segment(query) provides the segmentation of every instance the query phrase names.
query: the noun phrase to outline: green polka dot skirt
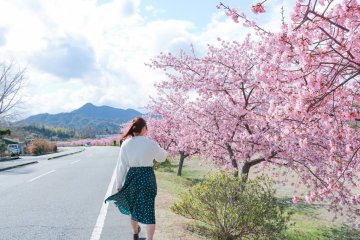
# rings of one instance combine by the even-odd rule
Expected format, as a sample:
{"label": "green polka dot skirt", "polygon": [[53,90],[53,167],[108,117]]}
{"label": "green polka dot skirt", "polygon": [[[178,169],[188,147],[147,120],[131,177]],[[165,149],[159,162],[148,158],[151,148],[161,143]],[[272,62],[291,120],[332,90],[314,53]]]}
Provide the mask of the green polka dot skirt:
{"label": "green polka dot skirt", "polygon": [[139,222],[145,224],[155,224],[155,198],[157,194],[157,189],[156,178],[154,172],[153,167],[131,167],[128,171],[126,176],[124,185],[122,189],[117,193],[107,198],[105,202],[109,201],[113,201],[119,210],[122,214],[131,215],[131,220]]}

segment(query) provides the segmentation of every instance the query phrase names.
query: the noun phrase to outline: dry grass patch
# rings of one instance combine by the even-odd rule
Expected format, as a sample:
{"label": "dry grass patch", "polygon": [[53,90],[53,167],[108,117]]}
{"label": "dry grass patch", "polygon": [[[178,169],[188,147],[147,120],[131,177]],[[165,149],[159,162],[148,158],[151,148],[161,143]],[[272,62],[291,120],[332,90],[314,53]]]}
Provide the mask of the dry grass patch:
{"label": "dry grass patch", "polygon": [[159,188],[159,190],[156,202],[156,208],[157,228],[155,236],[155,239],[161,240],[164,239],[194,240],[201,240],[206,239],[196,235],[188,230],[188,225],[192,223],[192,221],[180,216],[175,214],[176,213],[171,212],[170,207],[178,199],[165,191],[167,190]]}
{"label": "dry grass patch", "polygon": [[179,198],[179,194],[190,186],[194,184],[204,177],[204,176],[211,168],[200,166],[201,162],[197,159],[190,160],[186,161],[185,160],[182,177],[176,176],[177,170],[177,164],[176,160],[172,160],[164,166],[159,168],[156,172],[158,188],[158,192],[156,200],[156,209],[157,229],[155,235],[155,239],[159,240],[166,239],[189,240],[204,240],[205,238],[191,231],[190,225],[194,223],[194,221],[185,218],[172,212],[170,208]]}

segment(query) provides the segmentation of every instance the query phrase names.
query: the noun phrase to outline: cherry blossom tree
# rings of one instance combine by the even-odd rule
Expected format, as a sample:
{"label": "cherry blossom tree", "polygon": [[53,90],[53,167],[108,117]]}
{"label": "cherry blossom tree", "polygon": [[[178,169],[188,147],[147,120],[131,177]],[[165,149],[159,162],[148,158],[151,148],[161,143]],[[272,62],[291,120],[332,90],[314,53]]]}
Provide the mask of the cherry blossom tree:
{"label": "cherry blossom tree", "polygon": [[[310,203],[319,200],[328,200],[332,209],[341,213],[345,206],[352,208],[350,213],[360,215],[360,196],[352,190],[359,186],[360,151],[360,138],[359,129],[349,124],[359,118],[360,92],[360,45],[360,8],[357,1],[346,0],[337,4],[332,1],[308,1],[298,0],[292,12],[290,23],[283,22],[280,32],[273,33],[264,29],[245,15],[221,3],[217,8],[224,8],[236,23],[242,18],[244,25],[255,28],[258,39],[247,38],[243,43],[228,43],[222,41],[220,47],[209,46],[206,56],[197,57],[193,49],[189,55],[182,50],[178,57],[170,54],[162,54],[153,60],[151,67],[165,69],[168,80],[159,85],[159,89],[189,96],[193,94],[197,98],[183,102],[171,98],[161,101],[159,106],[170,99],[180,110],[177,114],[182,123],[179,127],[186,129],[187,137],[192,141],[181,141],[196,146],[203,157],[220,166],[231,167],[237,171],[241,163],[241,171],[246,180],[251,166],[261,163],[284,167],[297,172],[309,191],[304,200]],[[253,12],[257,14],[265,11],[264,2],[253,6]],[[293,202],[299,202],[300,198],[296,197]],[[180,108],[185,102],[187,107]]]}
{"label": "cherry blossom tree", "polygon": [[179,94],[172,94],[166,93],[162,90],[159,89],[159,94],[157,99],[151,99],[148,108],[150,111],[147,120],[149,128],[148,135],[149,137],[154,139],[165,149],[169,152],[171,156],[175,157],[179,154],[179,162],[177,175],[181,177],[183,166],[185,159],[199,152],[196,147],[191,143],[191,139],[187,138],[193,134],[187,132],[188,128],[185,127],[181,113],[185,106],[186,99]]}
{"label": "cherry blossom tree", "polygon": [[[273,143],[272,138],[279,133],[278,127],[267,120],[263,113],[269,106],[269,99],[254,76],[255,70],[258,66],[257,57],[254,50],[255,45],[248,39],[243,43],[228,43],[220,40],[222,46],[218,48],[210,46],[207,55],[201,58],[196,57],[194,50],[190,55],[182,51],[179,57],[171,55],[162,54],[151,63],[153,67],[167,70],[168,81],[161,83],[158,87],[162,90],[176,89],[174,91],[183,95],[196,95],[196,99],[179,102],[174,99],[170,100],[182,111],[179,112],[183,122],[182,129],[186,129],[188,139],[184,143],[191,143],[199,152],[203,158],[211,160],[216,165],[233,169],[236,176],[240,168],[245,180],[251,167],[264,161],[274,159],[280,149]],[[167,100],[160,100],[160,108]],[[260,157],[254,157],[258,152],[262,153]]]}
{"label": "cherry blossom tree", "polygon": [[[330,198],[332,207],[336,210],[342,210],[344,205],[353,206],[359,205],[359,195],[354,195],[352,189],[359,186],[360,144],[360,138],[359,129],[348,124],[359,118],[360,86],[360,7],[357,1],[343,1],[339,3],[332,1],[302,1],[298,0],[293,10],[290,23],[283,23],[280,33],[270,33],[257,27],[256,23],[252,22],[251,27],[255,27],[261,37],[259,48],[260,68],[256,75],[263,85],[267,95],[271,95],[271,102],[272,106],[269,117],[282,124],[283,133],[287,133],[286,144],[291,151],[283,151],[280,157],[287,160],[287,165],[294,164],[298,166],[297,171],[308,172],[309,176],[302,174],[304,183],[312,190],[306,197],[306,201],[311,203],[316,199]],[[232,9],[221,4],[232,17],[245,16]],[[360,214],[359,208],[355,207],[354,212]],[[252,21],[244,18],[245,23]]]}

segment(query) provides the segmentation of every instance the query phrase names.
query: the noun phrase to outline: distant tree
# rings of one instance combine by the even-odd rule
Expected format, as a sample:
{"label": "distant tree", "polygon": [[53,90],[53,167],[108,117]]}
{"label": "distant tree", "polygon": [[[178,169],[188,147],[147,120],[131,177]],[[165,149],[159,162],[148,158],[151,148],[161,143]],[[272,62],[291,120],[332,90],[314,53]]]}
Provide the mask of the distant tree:
{"label": "distant tree", "polygon": [[7,147],[6,143],[2,140],[3,136],[8,135],[12,134],[11,133],[10,129],[0,129],[0,154],[1,156],[4,155],[5,152]]}
{"label": "distant tree", "polygon": [[2,136],[6,135],[10,135],[11,134],[11,130],[9,129],[0,129],[0,138],[2,138]]}
{"label": "distant tree", "polygon": [[7,150],[7,145],[4,141],[0,141],[0,156],[4,156],[5,154],[6,148]]}
{"label": "distant tree", "polygon": [[42,126],[31,125],[23,127],[24,130],[30,133],[34,133],[39,135],[43,137],[48,139],[54,137],[56,137],[60,139],[67,139],[74,138],[76,133],[75,132],[74,130],[60,127],[55,127],[43,125]]}
{"label": "distant tree", "polygon": [[10,63],[0,62],[0,117],[3,118],[9,115],[9,114],[20,102],[21,98],[19,93],[23,86],[25,69],[15,69],[14,64]]}

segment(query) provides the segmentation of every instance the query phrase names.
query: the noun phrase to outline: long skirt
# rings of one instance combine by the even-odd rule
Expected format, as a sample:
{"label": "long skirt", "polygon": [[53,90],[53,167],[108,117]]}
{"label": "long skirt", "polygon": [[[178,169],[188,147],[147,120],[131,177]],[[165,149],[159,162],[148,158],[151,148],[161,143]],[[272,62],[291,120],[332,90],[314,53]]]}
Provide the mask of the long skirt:
{"label": "long skirt", "polygon": [[128,171],[126,176],[124,185],[120,191],[106,199],[105,202],[109,201],[113,201],[121,213],[127,215],[131,215],[131,220],[139,222],[145,224],[155,224],[155,198],[157,194],[157,189],[156,178],[154,172],[153,167],[131,167]]}

